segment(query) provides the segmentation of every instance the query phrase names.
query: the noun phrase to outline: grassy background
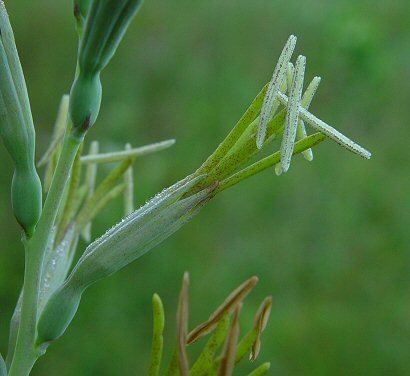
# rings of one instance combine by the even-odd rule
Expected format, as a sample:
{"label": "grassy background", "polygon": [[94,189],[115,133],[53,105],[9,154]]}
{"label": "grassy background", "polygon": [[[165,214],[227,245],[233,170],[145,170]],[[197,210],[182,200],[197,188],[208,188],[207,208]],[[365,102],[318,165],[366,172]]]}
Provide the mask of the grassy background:
{"label": "grassy background", "polygon": [[[49,349],[47,356],[38,363],[33,375],[143,375],[150,347],[150,298],[155,291],[163,297],[167,313],[166,361],[174,340],[174,323],[177,295],[183,270],[191,271],[192,326],[205,318],[233,287],[256,273],[262,281],[247,301],[241,320],[244,328],[250,325],[256,307],[266,294],[273,294],[272,319],[265,335],[260,360],[270,360],[276,375],[408,375],[410,371],[410,281],[409,277],[410,209],[410,158],[408,150],[410,55],[409,2],[405,0],[388,1],[346,0],[328,1],[266,0],[211,0],[206,2],[147,0],[103,78],[105,91],[100,119],[86,140],[99,139],[104,151],[121,149],[126,141],[137,145],[175,137],[178,143],[170,150],[136,161],[136,182],[138,203],[195,169],[230,129],[259,89],[269,78],[284,41],[292,32],[299,37],[297,52],[308,56],[307,80],[319,74],[324,80],[312,107],[314,112],[373,151],[375,157],[367,163],[328,141],[318,148],[312,165],[298,157],[288,174],[279,178],[270,170],[217,197],[195,220],[154,251],[120,273],[91,288],[86,294],[77,316],[64,338]],[[76,41],[69,0],[8,1],[8,6],[27,79],[37,129],[38,155],[46,149],[61,94],[69,90],[75,64]],[[6,352],[7,326],[22,281],[23,254],[10,208],[9,187],[12,171],[5,149],[0,146],[0,231],[0,351]],[[121,217],[121,200],[106,208],[94,227],[97,236]],[[250,366],[243,366],[238,374],[245,374]]]}

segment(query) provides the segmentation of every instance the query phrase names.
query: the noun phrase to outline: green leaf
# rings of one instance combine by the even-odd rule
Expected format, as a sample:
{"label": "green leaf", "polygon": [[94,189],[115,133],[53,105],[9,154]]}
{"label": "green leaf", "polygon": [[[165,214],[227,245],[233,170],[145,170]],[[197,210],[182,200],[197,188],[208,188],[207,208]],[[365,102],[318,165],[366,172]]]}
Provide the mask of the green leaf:
{"label": "green leaf", "polygon": [[258,336],[258,330],[254,328],[252,328],[240,341],[238,345],[237,353],[235,362],[238,363],[248,354],[249,354],[254,343]]}
{"label": "green leaf", "polygon": [[233,372],[235,365],[235,361],[237,348],[237,344],[239,336],[240,328],[239,321],[239,317],[242,305],[237,306],[235,311],[231,326],[226,339],[223,353],[221,357],[218,372],[218,376],[231,376]]}
{"label": "green leaf", "polygon": [[212,369],[216,352],[221,346],[224,342],[226,338],[228,331],[230,327],[230,316],[227,312],[221,319],[218,324],[216,329],[210,338],[207,342],[201,353],[196,361],[193,365],[190,372],[191,376],[204,376],[208,374],[211,369]]}
{"label": "green leaf", "polygon": [[224,301],[210,316],[209,319],[199,325],[190,332],[187,340],[188,344],[192,344],[200,338],[208,334],[213,331],[216,326],[223,316],[227,313],[231,313],[246,297],[258,283],[258,279],[255,275],[247,280],[230,293],[228,297]]}
{"label": "green leaf", "polygon": [[189,276],[188,272],[185,272],[183,278],[182,287],[180,292],[178,305],[177,316],[177,350],[178,358],[179,372],[181,376],[189,376],[189,364],[188,355],[186,350],[188,329],[189,305]]}
{"label": "green leaf", "polygon": [[269,371],[271,363],[267,362],[263,364],[247,375],[250,376],[262,376],[266,374]]}
{"label": "green leaf", "polygon": [[154,294],[152,299],[153,309],[153,336],[151,352],[151,357],[149,369],[148,374],[150,376],[158,376],[160,370],[162,357],[163,347],[163,334],[165,322],[165,317],[164,310],[162,302],[160,298],[157,294]]}
{"label": "green leaf", "polygon": [[166,373],[167,376],[179,376],[179,367],[178,356],[178,352],[179,351],[175,350],[172,355],[171,360]]}

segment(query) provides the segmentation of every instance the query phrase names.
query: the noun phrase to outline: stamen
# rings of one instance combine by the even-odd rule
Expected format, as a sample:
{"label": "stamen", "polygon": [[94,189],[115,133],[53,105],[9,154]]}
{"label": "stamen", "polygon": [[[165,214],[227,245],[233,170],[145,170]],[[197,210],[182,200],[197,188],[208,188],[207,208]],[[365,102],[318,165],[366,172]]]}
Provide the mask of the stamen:
{"label": "stamen", "polygon": [[299,117],[299,110],[302,94],[305,70],[306,62],[306,58],[303,56],[299,56],[296,63],[295,72],[291,88],[287,105],[287,116],[286,116],[284,133],[281,146],[281,164],[283,172],[287,172],[289,168],[294,147]]}
{"label": "stamen", "polygon": [[[356,154],[366,159],[370,159],[371,153],[332,127],[321,120],[317,118],[317,117],[301,107],[299,107],[299,113],[301,118],[310,125],[317,130],[321,132],[342,146]],[[282,93],[278,92],[278,98],[283,105],[287,106],[288,102],[287,96]]]}
{"label": "stamen", "polygon": [[[132,164],[124,174],[124,182],[125,186],[124,193],[124,204],[125,216],[127,216],[131,214],[134,210],[135,209],[134,204],[134,180],[133,167]],[[132,150],[131,144],[127,143],[124,150],[128,151]]]}
{"label": "stamen", "polygon": [[261,112],[257,136],[257,140],[256,140],[258,149],[261,149],[265,140],[266,136],[267,125],[273,116],[273,108],[277,99],[277,94],[280,89],[286,73],[288,64],[295,48],[297,39],[294,35],[291,35],[288,40],[281,54],[268,87],[267,93],[265,97]]}
{"label": "stamen", "polygon": [[[321,79],[320,77],[314,77],[305,92],[302,98],[301,105],[304,109],[309,109],[311,103],[320,83]],[[307,134],[304,122],[302,119],[299,119],[297,134],[297,140],[301,140],[307,137]],[[306,160],[311,161],[313,160],[313,152],[311,148],[307,149],[302,154]]]}
{"label": "stamen", "polygon": [[108,163],[119,162],[129,158],[134,158],[143,156],[163,150],[175,144],[175,140],[172,139],[132,149],[116,152],[100,154],[92,155],[88,155],[81,157],[81,163]]}

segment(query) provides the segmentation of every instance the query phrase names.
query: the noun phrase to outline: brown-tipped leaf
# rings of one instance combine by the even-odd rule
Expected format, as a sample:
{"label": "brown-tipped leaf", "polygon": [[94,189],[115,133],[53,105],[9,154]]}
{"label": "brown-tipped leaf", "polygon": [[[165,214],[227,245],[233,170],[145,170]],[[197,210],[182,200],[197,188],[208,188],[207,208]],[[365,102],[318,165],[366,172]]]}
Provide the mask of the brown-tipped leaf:
{"label": "brown-tipped leaf", "polygon": [[187,343],[190,344],[214,330],[218,323],[225,314],[233,311],[238,304],[244,300],[244,299],[250,292],[255,286],[258,282],[258,278],[255,276],[246,281],[233,291],[217,309],[211,315],[207,321],[201,324],[191,331],[188,336]]}

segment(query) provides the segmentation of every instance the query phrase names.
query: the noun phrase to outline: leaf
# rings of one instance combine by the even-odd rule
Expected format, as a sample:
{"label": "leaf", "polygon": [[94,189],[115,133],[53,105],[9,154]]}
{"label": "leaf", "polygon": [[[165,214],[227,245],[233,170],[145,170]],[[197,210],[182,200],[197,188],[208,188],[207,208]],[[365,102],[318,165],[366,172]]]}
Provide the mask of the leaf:
{"label": "leaf", "polygon": [[176,349],[173,353],[170,363],[168,367],[166,375],[169,376],[179,376],[179,370],[178,353]]}
{"label": "leaf", "polygon": [[153,336],[151,352],[151,357],[149,369],[148,374],[150,376],[158,376],[160,370],[162,357],[163,347],[163,334],[165,321],[163,304],[160,298],[157,294],[154,294],[152,299],[153,309]]}
{"label": "leaf", "polygon": [[221,360],[218,372],[218,376],[231,376],[235,365],[235,360],[237,347],[237,343],[239,336],[240,329],[239,324],[239,316],[241,309],[241,303],[236,308],[231,326],[225,344],[225,348]]}
{"label": "leaf", "polygon": [[225,300],[211,315],[207,321],[201,324],[189,333],[188,338],[188,344],[194,343],[195,341],[211,332],[218,324],[222,317],[228,313],[230,313],[240,304],[256,285],[258,282],[258,278],[254,276],[243,283],[232,292]]}
{"label": "leaf", "polygon": [[225,313],[225,315],[219,321],[215,330],[210,338],[207,342],[201,353],[196,361],[193,365],[190,372],[190,376],[204,376],[208,374],[212,368],[214,363],[214,359],[216,352],[223,343],[226,338],[228,331],[230,327],[230,317],[229,313]]}
{"label": "leaf", "polygon": [[255,361],[259,354],[260,350],[261,343],[260,338],[262,333],[265,329],[267,325],[269,318],[272,306],[272,297],[267,297],[262,303],[256,314],[254,322],[254,328],[256,331],[257,335],[253,344],[251,353],[250,358],[251,361]]}
{"label": "leaf", "polygon": [[257,328],[253,327],[239,342],[237,350],[237,354],[236,356],[235,363],[239,363],[251,350],[251,349],[255,342],[258,336],[258,332]]}
{"label": "leaf", "polygon": [[187,339],[188,323],[189,305],[188,301],[189,297],[188,295],[189,283],[189,275],[186,271],[183,278],[183,282],[179,298],[177,317],[177,334],[178,356],[179,371],[181,376],[189,376],[189,363],[186,348]]}
{"label": "leaf", "polygon": [[263,364],[247,375],[250,376],[262,376],[266,374],[269,370],[271,365],[269,362],[267,362]]}

